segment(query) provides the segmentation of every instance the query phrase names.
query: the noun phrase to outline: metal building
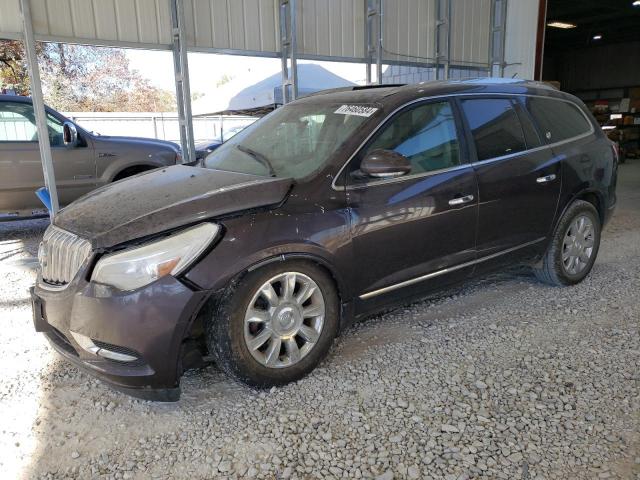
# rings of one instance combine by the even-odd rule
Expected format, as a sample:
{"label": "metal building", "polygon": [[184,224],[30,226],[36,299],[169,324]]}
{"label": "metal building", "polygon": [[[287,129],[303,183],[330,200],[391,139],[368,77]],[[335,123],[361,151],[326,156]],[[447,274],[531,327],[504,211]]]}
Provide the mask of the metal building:
{"label": "metal building", "polygon": [[44,109],[35,55],[35,40],[102,46],[173,50],[182,150],[186,161],[194,157],[187,51],[274,57],[281,58],[284,102],[297,96],[297,59],[310,59],[366,63],[368,82],[409,81],[486,76],[517,76],[521,78],[534,78],[539,2],[531,0],[0,0],[0,38],[24,40],[27,47],[35,111],[38,118],[40,145],[46,185],[54,201],[53,211],[57,209],[54,175],[44,122]]}

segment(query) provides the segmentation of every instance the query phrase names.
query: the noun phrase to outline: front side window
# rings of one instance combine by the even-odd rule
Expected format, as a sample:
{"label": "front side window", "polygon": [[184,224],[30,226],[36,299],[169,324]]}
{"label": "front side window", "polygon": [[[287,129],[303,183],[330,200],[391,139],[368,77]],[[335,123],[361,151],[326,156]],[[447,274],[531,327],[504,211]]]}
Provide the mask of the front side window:
{"label": "front side window", "polygon": [[281,107],[238,133],[207,156],[205,160],[205,167],[210,168],[258,175],[300,179],[323,167],[348,138],[377,112],[378,108],[373,105],[362,105],[318,104],[305,102]]}
{"label": "front side window", "polygon": [[526,146],[523,130],[511,100],[507,99],[471,99],[462,101],[462,107],[474,140],[478,161],[486,160],[524,151]]}
{"label": "front side window", "polygon": [[[27,103],[5,102],[0,102],[0,142],[36,142],[38,138],[34,109],[32,105]],[[47,112],[46,117],[51,146],[59,146],[63,145],[63,126],[62,122]]]}
{"label": "front side window", "polygon": [[549,144],[565,140],[587,133],[591,131],[591,126],[577,106],[569,102],[549,98],[529,97],[526,101],[527,108],[540,128],[543,136]]}
{"label": "front side window", "polygon": [[50,140],[51,146],[62,146],[64,142],[63,141],[63,123],[55,117],[47,112],[46,117],[47,124]]}
{"label": "front side window", "polygon": [[365,149],[360,155],[360,159],[364,158],[368,152],[378,149],[391,150],[401,154],[407,158],[411,164],[411,175],[449,168],[460,164],[460,157],[459,146],[453,112],[449,102],[445,101],[424,104],[410,108],[400,113],[391,120]]}

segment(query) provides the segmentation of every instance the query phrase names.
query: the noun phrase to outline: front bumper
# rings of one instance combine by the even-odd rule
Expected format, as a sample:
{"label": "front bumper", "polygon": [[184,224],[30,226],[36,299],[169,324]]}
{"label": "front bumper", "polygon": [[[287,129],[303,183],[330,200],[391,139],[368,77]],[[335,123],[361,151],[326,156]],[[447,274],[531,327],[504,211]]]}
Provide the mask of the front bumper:
{"label": "front bumper", "polygon": [[[208,296],[206,291],[194,291],[175,278],[168,276],[133,292],[123,292],[110,287],[87,282],[80,275],[63,290],[51,290],[38,281],[32,291],[35,329],[45,335],[55,350],[74,364],[105,381],[118,390],[143,399],[162,401],[177,401],[180,396],[180,382],[183,341],[195,317]],[[111,351],[125,352],[138,358],[134,361],[118,361],[102,357],[83,348],[77,340],[81,336],[91,339],[97,344]]]}

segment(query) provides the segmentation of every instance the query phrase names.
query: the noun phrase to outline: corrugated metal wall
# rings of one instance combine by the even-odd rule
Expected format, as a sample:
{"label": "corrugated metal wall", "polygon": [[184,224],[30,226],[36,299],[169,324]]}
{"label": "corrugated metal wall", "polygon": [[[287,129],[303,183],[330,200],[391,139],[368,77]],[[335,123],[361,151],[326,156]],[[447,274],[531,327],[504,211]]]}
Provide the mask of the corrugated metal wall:
{"label": "corrugated metal wall", "polygon": [[0,0],[0,33],[2,33],[9,38],[13,38],[22,31],[20,9],[18,0]]}
{"label": "corrugated metal wall", "polygon": [[383,0],[383,57],[384,61],[432,62],[435,58],[435,42],[436,0]]}
{"label": "corrugated metal wall", "polygon": [[275,53],[279,52],[278,0],[185,0],[185,13],[188,35],[188,42],[189,46],[199,50],[215,49],[232,50],[246,50],[254,52]]}
{"label": "corrugated metal wall", "polygon": [[478,64],[486,65],[489,61],[490,19],[491,13],[491,0],[452,0],[451,33],[451,64],[478,66]]}
{"label": "corrugated metal wall", "polygon": [[297,0],[297,32],[298,52],[301,57],[325,57],[325,56],[364,59],[365,13],[364,0]]}
{"label": "corrugated metal wall", "polygon": [[[171,41],[169,0],[31,0],[35,32],[38,39],[111,45],[169,48]],[[279,49],[279,0],[184,0],[189,47],[193,50],[230,52],[277,56]],[[328,58],[362,60],[365,56],[365,0],[297,0],[297,25],[298,54],[300,58]],[[383,57],[385,62],[427,63],[435,58],[435,0],[383,0]],[[452,0],[451,63],[473,64],[488,63],[491,0]],[[0,0],[0,35],[15,39],[21,30],[18,0]]]}
{"label": "corrugated metal wall", "polygon": [[[54,39],[73,39],[98,44],[141,44],[147,46],[168,46],[171,42],[169,3],[165,0],[31,0],[34,31],[39,38]],[[21,32],[19,8],[19,0],[0,0],[0,32]],[[13,14],[5,14],[5,12],[16,12]]]}
{"label": "corrugated metal wall", "polygon": [[505,77],[516,77],[522,79],[533,79],[535,68],[535,57],[538,17],[538,2],[527,0],[509,0],[507,4],[507,13],[505,37],[505,60],[506,66],[503,73]]}

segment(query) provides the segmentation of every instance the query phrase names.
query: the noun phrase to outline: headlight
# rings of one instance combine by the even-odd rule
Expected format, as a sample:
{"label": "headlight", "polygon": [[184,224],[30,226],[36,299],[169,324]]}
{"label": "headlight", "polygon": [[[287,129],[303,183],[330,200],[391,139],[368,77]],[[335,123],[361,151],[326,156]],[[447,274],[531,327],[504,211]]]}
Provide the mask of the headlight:
{"label": "headlight", "polygon": [[203,223],[160,240],[151,242],[145,245],[102,257],[95,266],[91,280],[98,283],[111,285],[122,290],[133,290],[139,288],[167,275],[178,275],[187,269],[196,258],[200,256],[216,237],[220,229],[219,225],[208,223]]}

